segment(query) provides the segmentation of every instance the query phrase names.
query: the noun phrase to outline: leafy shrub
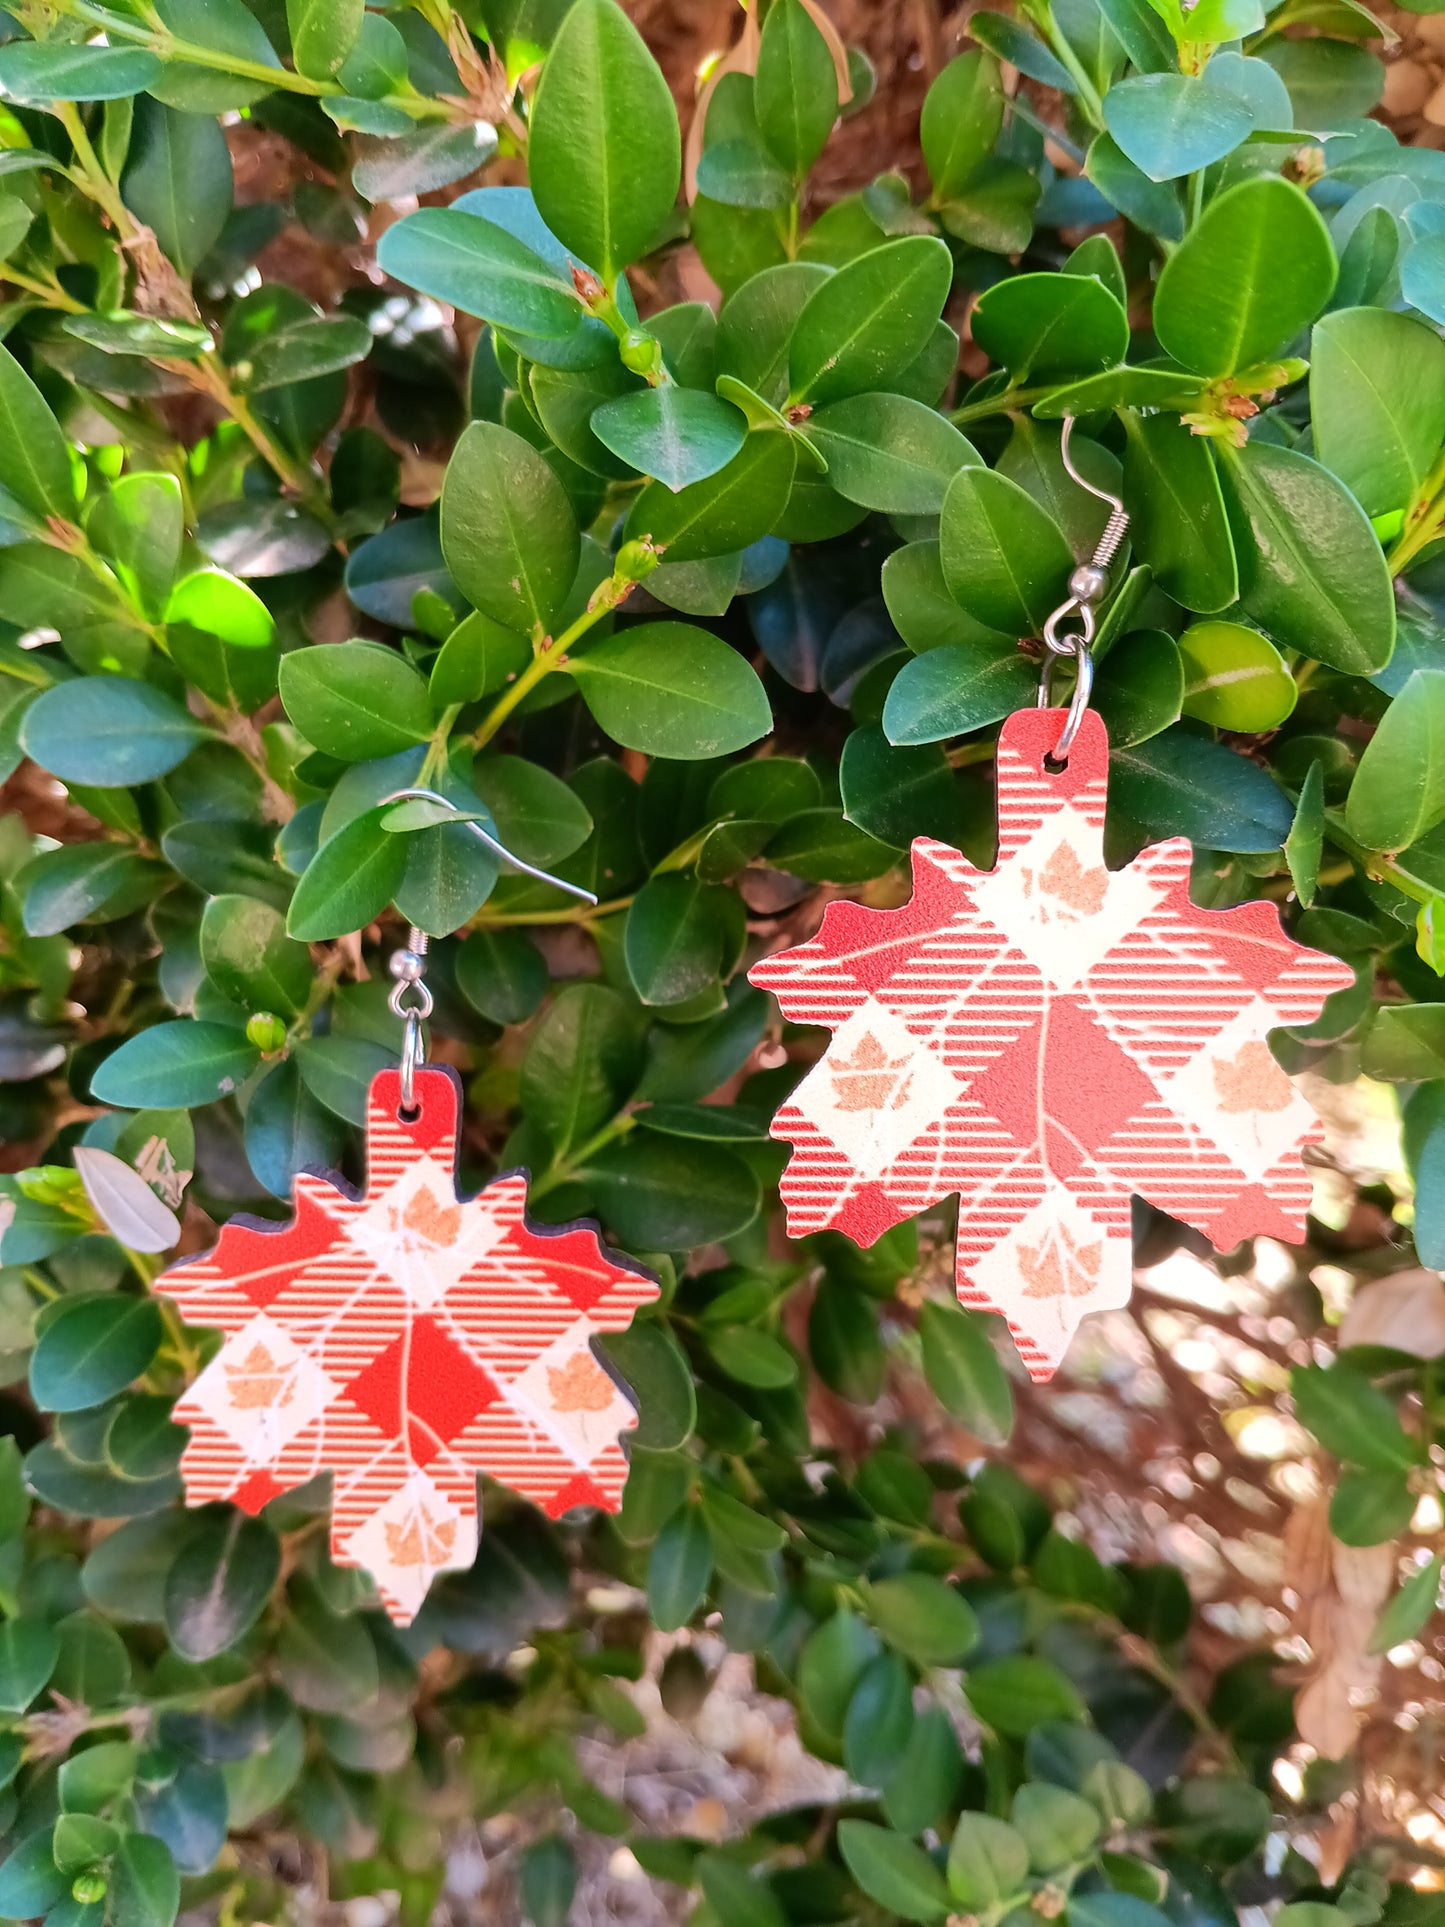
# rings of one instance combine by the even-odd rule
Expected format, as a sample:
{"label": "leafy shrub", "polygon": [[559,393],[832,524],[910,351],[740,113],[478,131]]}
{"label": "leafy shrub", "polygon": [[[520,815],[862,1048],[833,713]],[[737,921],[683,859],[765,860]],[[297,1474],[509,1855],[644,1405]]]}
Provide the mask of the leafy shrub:
{"label": "leafy shrub", "polygon": [[[1289,1898],[1280,1927],[1422,1921],[1429,1910],[1365,1851],[1326,1886],[1299,1855],[1264,1854],[1292,1708],[1264,1667],[1221,1677],[1207,1704],[1186,1683],[1191,1600],[1172,1568],[1101,1564],[1005,1461],[1013,1393],[992,1328],[929,1287],[914,1226],[861,1253],[836,1236],[781,1243],[768,1120],[819,1042],[781,1027],[740,969],[826,886],[896,902],[907,843],[928,833],[990,861],[994,732],[1038,685],[1025,653],[1105,513],[1063,473],[1061,418],[1087,476],[1126,498],[1132,547],[1100,617],[1097,701],[1112,734],[1113,849],[1189,836],[1200,902],[1276,897],[1300,938],[1350,960],[1359,982],[1275,1048],[1288,1068],[1397,1085],[1416,1196],[1377,1198],[1424,1263],[1445,1263],[1445,575],[1445,160],[1365,118],[1381,87],[1365,9],[1292,0],[1023,0],[1018,18],[982,11],[923,105],[924,195],[895,172],[819,211],[807,183],[839,117],[865,108],[872,75],[809,0],[774,0],[707,84],[687,149],[660,69],[613,0],[363,11],[359,0],[23,0],[0,47],[0,313],[0,762],[26,807],[0,824],[0,1128],[38,1160],[4,1180],[0,1344],[15,1391],[0,1466],[0,1916],[167,1927],[182,1897],[273,1918],[281,1897],[228,1837],[283,1819],[326,1848],[339,1892],[397,1891],[408,1920],[430,1915],[450,1816],[516,1810],[531,1833],[517,1904],[539,1924],[568,1917],[575,1866],[560,1825],[624,1837],[649,1877],[699,1891],[699,1924],[1069,1917],[1078,1927],[1232,1923],[1239,1905]],[[383,960],[410,921],[432,935],[433,1047],[466,1075],[468,1175],[525,1162],[541,1220],[590,1214],[663,1277],[663,1306],[615,1348],[642,1407],[622,1515],[550,1524],[489,1488],[483,1556],[399,1634],[324,1553],[325,1482],[242,1515],[181,1509],[172,1403],[207,1349],[151,1290],[185,1196],[198,1241],[241,1207],[280,1219],[301,1166],[358,1170],[364,1090],[400,1047]],[[635,1733],[643,1638],[707,1614],[853,1789],[843,1804],[782,1813],[725,1847],[647,1836],[578,1766],[577,1735]],[[1342,1465],[1333,1522],[1352,1545],[1398,1538],[1429,1481],[1438,1377],[1398,1336],[1298,1373],[1297,1414]],[[924,1457],[910,1427],[815,1445],[810,1389],[863,1405],[920,1365],[937,1400],[994,1454],[964,1469]],[[337,251],[379,230],[379,268],[325,307],[252,265],[288,218]],[[596,911],[499,865],[460,828],[381,800],[416,783],[441,790],[528,859],[596,892]],[[290,207],[232,201],[237,116],[313,162]],[[1408,1639],[1435,1608],[1439,1556],[1393,1599],[1376,1641]],[[689,244],[723,294],[720,308],[664,295]],[[578,1568],[645,1590],[647,1613],[600,1605],[572,1585]],[[669,1665],[675,1706],[706,1690],[684,1642]],[[469,186],[496,154],[530,184]],[[1156,1256],[1180,1234],[1143,1214]]]}

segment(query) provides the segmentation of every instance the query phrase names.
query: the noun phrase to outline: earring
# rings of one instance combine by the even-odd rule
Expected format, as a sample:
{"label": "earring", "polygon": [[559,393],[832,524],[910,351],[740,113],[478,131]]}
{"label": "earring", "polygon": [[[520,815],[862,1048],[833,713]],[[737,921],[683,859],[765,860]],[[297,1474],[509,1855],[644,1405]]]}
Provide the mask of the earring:
{"label": "earring", "polygon": [[[372,1574],[391,1618],[404,1625],[415,1616],[436,1573],[471,1565],[478,1547],[477,1475],[483,1471],[557,1516],[578,1504],[617,1510],[627,1470],[619,1436],[637,1422],[633,1403],[591,1341],[627,1327],[637,1309],[659,1296],[652,1274],[602,1247],[593,1224],[538,1228],[526,1218],[527,1172],[503,1172],[470,1199],[456,1190],[461,1084],[452,1070],[425,1065],[424,1025],[434,1002],[425,981],[427,938],[417,928],[392,960],[391,1008],[405,1023],[400,1065],[374,1077],[366,1107],[367,1186],[359,1193],[333,1173],[304,1173],[294,1181],[295,1217],[282,1227],[241,1216],[228,1222],[212,1252],[169,1268],[156,1283],[190,1325],[220,1329],[225,1342],[174,1408],[191,1433],[180,1467],[189,1505],[228,1499],[250,1513],[323,1472],[332,1474],[331,1558]],[[452,814],[517,869],[594,903],[592,894],[523,862],[434,791],[399,789],[386,802],[422,801]]]}
{"label": "earring", "polygon": [[[1313,1020],[1327,995],[1353,980],[1347,966],[1291,941],[1270,902],[1203,911],[1189,901],[1190,844],[1179,838],[1150,848],[1119,872],[1105,868],[1103,839],[1108,776],[1107,730],[1090,703],[1095,612],[1129,522],[1122,502],[1082,480],[1069,455],[1070,417],[1061,442],[1069,474],[1112,507],[1094,557],[1071,574],[1068,596],[1044,623],[1045,662],[1038,707],[1008,717],[997,741],[998,860],[986,873],[945,843],[921,837],[911,845],[913,896],[895,911],[831,903],[814,939],[756,964],[750,981],[774,993],[786,1018],[831,1029],[831,1044],[776,1115],[771,1132],[794,1147],[781,1187],[793,1236],[836,1228],[867,1246],[893,1226],[958,1195],[957,1290],[963,1304],[1004,1314],[1032,1377],[1052,1376],[1084,1314],[1125,1304],[1131,1291],[1131,1197],[1138,1195],[1228,1249],[1252,1234],[1299,1240],[1312,1189],[1299,1149],[1321,1135],[1312,1109],[1269,1052],[1268,1031]],[[1068,708],[1052,706],[1052,677],[1065,659],[1077,672]]]}

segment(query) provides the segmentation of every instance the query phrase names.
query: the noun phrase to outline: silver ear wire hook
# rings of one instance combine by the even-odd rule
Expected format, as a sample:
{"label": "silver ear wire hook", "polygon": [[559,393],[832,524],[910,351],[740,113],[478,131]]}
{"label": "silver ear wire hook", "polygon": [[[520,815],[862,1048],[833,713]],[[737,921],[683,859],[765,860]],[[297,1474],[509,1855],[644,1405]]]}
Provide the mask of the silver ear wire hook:
{"label": "silver ear wire hook", "polygon": [[[1108,588],[1108,570],[1126,536],[1130,519],[1121,498],[1087,480],[1073,463],[1070,446],[1075,417],[1066,414],[1063,421],[1060,449],[1064,470],[1079,487],[1110,506],[1110,513],[1090,561],[1077,566],[1068,577],[1069,596],[1045,619],[1041,637],[1049,652],[1040,685],[1038,707],[1049,707],[1054,664],[1061,657],[1072,657],[1076,663],[1076,681],[1065,723],[1051,757],[1057,764],[1065,761],[1087,709],[1094,681],[1091,648],[1095,632],[1095,606]],[[1078,620],[1078,629],[1061,632],[1060,625],[1071,618]]]}
{"label": "silver ear wire hook", "polygon": [[553,886],[574,897],[595,906],[599,899],[590,891],[534,866],[517,856],[478,822],[464,814],[457,804],[433,790],[420,787],[403,787],[381,799],[381,806],[412,800],[429,802],[448,811],[496,855],[524,874]]}
{"label": "silver ear wire hook", "polygon": [[[391,1011],[405,1022],[400,1071],[400,1099],[402,1112],[411,1116],[415,1110],[415,1072],[425,1063],[425,1044],[422,1026],[432,1013],[435,1001],[424,979],[428,935],[414,924],[410,929],[407,946],[393,954],[388,967],[395,981],[388,1000]],[[555,876],[521,859],[450,799],[425,787],[404,787],[381,799],[379,807],[407,801],[425,801],[444,809],[503,860],[527,876],[553,886],[592,906],[599,902],[594,892]]]}

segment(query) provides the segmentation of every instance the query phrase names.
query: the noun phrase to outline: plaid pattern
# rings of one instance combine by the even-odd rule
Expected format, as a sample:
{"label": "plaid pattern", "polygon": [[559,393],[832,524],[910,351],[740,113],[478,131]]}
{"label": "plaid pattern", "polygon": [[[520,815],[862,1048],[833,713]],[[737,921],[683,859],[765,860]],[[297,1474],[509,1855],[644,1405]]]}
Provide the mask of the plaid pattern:
{"label": "plaid pattern", "polygon": [[590,1349],[594,1334],[623,1329],[658,1290],[650,1275],[604,1252],[591,1226],[535,1230],[525,1220],[526,1173],[504,1174],[464,1203],[454,1189],[460,1092],[451,1072],[429,1067],[416,1074],[417,1117],[401,1121],[398,1072],[379,1073],[368,1096],[368,1186],[360,1196],[335,1177],[305,1174],[295,1181],[295,1219],[282,1228],[239,1217],[226,1225],[213,1252],[170,1269],[159,1283],[189,1324],[223,1330],[227,1341],[175,1407],[192,1434],[181,1464],[189,1503],[228,1498],[250,1512],[326,1470],[334,1475],[331,1557],[373,1574],[394,1620],[414,1618],[437,1571],[471,1565],[478,1543],[477,1473],[482,1470],[557,1515],[580,1503],[616,1510],[627,1472],[618,1434],[635,1423],[635,1411]]}
{"label": "plaid pattern", "polygon": [[1255,1233],[1298,1240],[1311,1193],[1299,1146],[1320,1136],[1313,1112],[1268,1052],[1267,1031],[1314,1020],[1326,996],[1354,980],[1348,966],[1291,942],[1270,903],[1203,912],[1189,902],[1190,844],[1179,838],[1147,850],[1124,871],[1107,871],[1102,850],[1109,747],[1101,719],[1089,714],[1062,773],[1043,764],[1062,727],[1062,711],[1021,711],[1004,723],[997,755],[999,854],[995,870],[982,874],[949,846],[922,837],[912,845],[913,897],[896,911],[832,903],[814,940],[758,963],[750,980],[775,994],[787,1018],[832,1029],[831,1047],[776,1115],[772,1133],[795,1147],[781,1187],[794,1236],[836,1227],[863,1245],[956,1191],[960,1199],[956,1278],[963,1303],[1004,1313],[1032,1376],[1051,1377],[1084,1313],[1126,1303],[1131,1289],[1130,1198],[1134,1192],[1228,1248]]}

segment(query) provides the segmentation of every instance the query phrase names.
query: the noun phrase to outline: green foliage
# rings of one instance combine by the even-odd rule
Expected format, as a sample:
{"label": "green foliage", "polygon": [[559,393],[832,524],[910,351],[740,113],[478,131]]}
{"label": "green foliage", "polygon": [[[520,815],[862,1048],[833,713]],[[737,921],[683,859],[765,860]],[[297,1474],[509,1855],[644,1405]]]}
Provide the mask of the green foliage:
{"label": "green foliage", "polygon": [[[938,1214],[873,1246],[780,1236],[770,1116],[817,1053],[817,1034],[781,1025],[743,966],[817,917],[816,885],[897,903],[912,838],[942,836],[988,863],[996,726],[1037,691],[1036,639],[1107,512],[1067,477],[1058,422],[1073,415],[1080,472],[1128,505],[1130,542],[1098,611],[1096,700],[1113,738],[1111,845],[1191,837],[1209,903],[1271,897],[1301,938],[1350,956],[1360,983],[1276,1048],[1288,1067],[1379,1078],[1404,1098],[1415,1255],[1445,1265],[1445,590],[1445,185],[1367,113],[1380,85],[1368,14],[1349,5],[1042,0],[979,14],[922,103],[923,196],[897,173],[823,208],[809,178],[866,81],[813,0],[760,4],[687,152],[668,81],[616,0],[365,10],[357,0],[165,0],[147,10],[27,0],[0,56],[0,764],[68,791],[63,841],[0,821],[0,1132],[34,1160],[0,1182],[0,1346],[13,1378],[0,1471],[0,1915],[70,1927],[169,1927],[182,1904],[274,1920],[285,1902],[226,1836],[277,1823],[316,1840],[344,1893],[398,1892],[407,1922],[431,1916],[443,1816],[511,1810],[522,1825],[515,1917],[552,1927],[572,1912],[582,1832],[624,1836],[649,1876],[698,1889],[698,1924],[1068,1919],[1078,1927],[1232,1926],[1239,1908],[1293,1896],[1283,1927],[1421,1920],[1364,1858],[1328,1890],[1298,1854],[1269,1854],[1275,1692],[1237,1717],[1183,1682],[1191,1602],[1172,1569],[1104,1566],[1007,1462],[1016,1378],[1004,1329],[932,1288]],[[525,1165],[540,1221],[590,1217],[663,1279],[660,1304],[603,1349],[640,1407],[622,1513],[550,1522],[489,1486],[483,1557],[435,1587],[414,1630],[394,1633],[363,1576],[329,1565],[320,1483],[243,1512],[182,1509],[173,1401],[210,1352],[151,1287],[186,1211],[189,1250],[238,1210],[276,1219],[306,1163],[359,1172],[366,1086],[399,1051],[385,965],[412,922],[431,935],[432,1046],[465,1075],[467,1179]],[[646,1623],[678,1638],[659,1681],[667,1709],[688,1718],[710,1685],[689,1633],[704,1619],[797,1714],[802,1743],[852,1778],[847,1803],[779,1818],[717,1848],[649,1838],[581,1772],[574,1740],[634,1734]],[[1294,1414],[1339,1466],[1330,1519],[1350,1546],[1394,1540],[1433,1481],[1436,1365],[1376,1346],[1295,1373]],[[385,286],[354,285],[328,310],[259,270],[271,210],[233,204],[238,116],[308,158],[290,208],[318,244],[351,250],[373,203]],[[1440,1554],[1420,1558],[1374,1628],[1377,1652],[1420,1636],[1439,1600]],[[501,862],[415,786],[600,900],[594,909]],[[870,1405],[905,1384],[896,1422],[812,1432],[825,1401]],[[655,305],[691,245],[725,298]]]}

